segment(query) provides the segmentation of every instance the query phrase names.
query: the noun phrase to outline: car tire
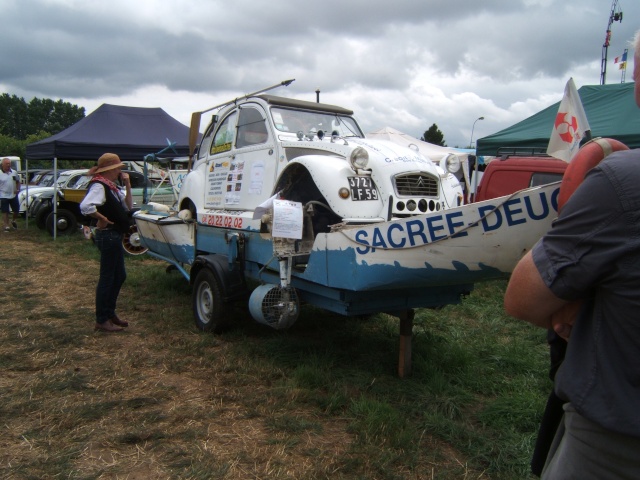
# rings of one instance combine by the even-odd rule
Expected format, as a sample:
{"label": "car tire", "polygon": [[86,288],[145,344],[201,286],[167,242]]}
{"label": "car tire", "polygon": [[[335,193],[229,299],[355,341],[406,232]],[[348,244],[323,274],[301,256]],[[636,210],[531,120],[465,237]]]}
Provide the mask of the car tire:
{"label": "car tire", "polygon": [[36,225],[39,229],[44,230],[47,228],[47,218],[52,211],[51,205],[43,204],[38,209],[35,215],[35,221]]}
{"label": "car tire", "polygon": [[[78,227],[77,220],[73,213],[65,209],[57,209],[57,235],[68,235],[77,231]],[[48,216],[46,222],[46,228],[53,237],[54,233],[54,212],[52,211]]]}

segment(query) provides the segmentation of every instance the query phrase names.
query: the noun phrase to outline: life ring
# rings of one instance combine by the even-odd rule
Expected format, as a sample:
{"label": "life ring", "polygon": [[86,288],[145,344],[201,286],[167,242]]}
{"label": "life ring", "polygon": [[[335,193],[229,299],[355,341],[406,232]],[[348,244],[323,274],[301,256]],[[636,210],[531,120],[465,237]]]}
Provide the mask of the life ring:
{"label": "life ring", "polygon": [[625,144],[615,139],[598,137],[589,141],[580,148],[577,154],[568,165],[563,176],[558,197],[558,213],[562,208],[569,198],[583,181],[587,173],[601,161],[614,151],[626,150],[630,149]]}

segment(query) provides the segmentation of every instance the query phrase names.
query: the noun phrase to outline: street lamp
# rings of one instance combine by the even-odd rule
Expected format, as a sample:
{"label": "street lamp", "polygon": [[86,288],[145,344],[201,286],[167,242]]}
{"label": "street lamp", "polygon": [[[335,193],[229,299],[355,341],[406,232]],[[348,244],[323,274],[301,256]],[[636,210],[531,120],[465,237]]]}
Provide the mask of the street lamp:
{"label": "street lamp", "polygon": [[[477,194],[477,190],[479,171],[479,162],[476,156],[475,163],[475,168],[474,183],[473,194],[474,202]],[[470,143],[469,147],[473,149],[473,134],[476,122],[480,120],[484,120],[484,116],[481,116],[476,119],[473,124],[471,134]]]}
{"label": "street lamp", "polygon": [[473,134],[476,122],[480,120],[484,120],[484,118],[485,117],[481,116],[474,121],[471,132],[471,136],[469,146],[469,148],[473,148]]}

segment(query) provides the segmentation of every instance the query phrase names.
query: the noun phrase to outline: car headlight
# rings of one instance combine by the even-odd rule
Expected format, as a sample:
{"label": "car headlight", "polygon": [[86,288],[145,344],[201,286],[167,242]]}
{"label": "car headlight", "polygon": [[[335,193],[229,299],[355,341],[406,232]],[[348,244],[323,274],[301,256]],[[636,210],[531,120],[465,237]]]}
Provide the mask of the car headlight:
{"label": "car headlight", "polygon": [[368,151],[362,147],[356,147],[352,152],[350,156],[350,163],[353,170],[356,171],[359,169],[366,169],[369,159]]}
{"label": "car headlight", "polygon": [[[460,170],[461,164],[460,157],[454,154],[447,154],[444,159],[444,165],[442,165],[445,169],[447,171],[453,174]],[[443,163],[441,160],[441,164]]]}

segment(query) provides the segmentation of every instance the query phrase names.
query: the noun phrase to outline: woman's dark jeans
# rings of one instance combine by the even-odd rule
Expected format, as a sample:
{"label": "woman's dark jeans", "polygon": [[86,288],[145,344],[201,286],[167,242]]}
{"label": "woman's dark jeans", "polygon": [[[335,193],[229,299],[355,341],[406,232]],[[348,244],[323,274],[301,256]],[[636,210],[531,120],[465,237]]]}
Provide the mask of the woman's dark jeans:
{"label": "woman's dark jeans", "polygon": [[116,303],[122,285],[126,279],[126,275],[124,259],[124,250],[122,244],[122,234],[113,229],[101,230],[96,229],[94,232],[94,240],[96,245],[101,253],[100,264],[100,272],[99,279],[96,290],[96,319],[97,323],[103,323],[115,316]]}

